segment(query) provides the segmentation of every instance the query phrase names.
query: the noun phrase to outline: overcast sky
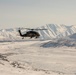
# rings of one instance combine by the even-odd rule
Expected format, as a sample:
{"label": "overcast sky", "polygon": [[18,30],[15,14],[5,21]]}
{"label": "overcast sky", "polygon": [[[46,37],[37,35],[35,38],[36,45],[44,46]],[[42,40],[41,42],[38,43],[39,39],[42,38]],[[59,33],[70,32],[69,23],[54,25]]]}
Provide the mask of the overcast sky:
{"label": "overcast sky", "polygon": [[56,24],[68,24],[66,25],[76,24],[76,0],[0,0],[0,28],[4,28],[17,27],[31,27],[29,28],[38,27],[44,25],[53,23]]}

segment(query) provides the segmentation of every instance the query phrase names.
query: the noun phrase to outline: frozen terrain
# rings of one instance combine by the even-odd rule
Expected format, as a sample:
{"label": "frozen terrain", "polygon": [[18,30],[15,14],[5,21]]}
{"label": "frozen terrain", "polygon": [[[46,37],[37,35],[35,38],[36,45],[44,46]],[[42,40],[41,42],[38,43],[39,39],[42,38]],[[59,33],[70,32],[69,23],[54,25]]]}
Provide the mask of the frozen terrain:
{"label": "frozen terrain", "polygon": [[50,40],[46,41],[26,41],[22,42],[24,41],[14,42],[0,42],[0,75],[76,75],[76,48],[74,47],[68,47],[64,46],[60,47],[45,47],[41,46],[47,43],[49,43]]}
{"label": "frozen terrain", "polygon": [[[0,29],[0,75],[76,75],[76,26],[74,25],[68,26],[64,25],[48,24],[48,25],[40,27],[38,28],[44,28],[48,30],[38,31],[40,34],[40,38],[36,39],[35,38],[31,39],[27,38],[23,39],[19,36],[18,29],[19,28],[2,29]],[[26,30],[21,30],[23,35],[25,32],[26,34]]]}

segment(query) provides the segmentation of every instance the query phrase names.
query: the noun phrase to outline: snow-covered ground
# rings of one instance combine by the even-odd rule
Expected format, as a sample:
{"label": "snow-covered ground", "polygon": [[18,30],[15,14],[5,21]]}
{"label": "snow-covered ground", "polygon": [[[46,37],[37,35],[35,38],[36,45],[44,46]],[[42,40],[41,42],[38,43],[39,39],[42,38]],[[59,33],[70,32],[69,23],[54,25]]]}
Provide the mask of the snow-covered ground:
{"label": "snow-covered ground", "polygon": [[11,42],[1,42],[0,45],[0,75],[76,75],[76,48],[74,47],[62,47],[64,46],[60,47],[43,47],[42,45],[49,42],[49,40],[47,41],[27,41]]}

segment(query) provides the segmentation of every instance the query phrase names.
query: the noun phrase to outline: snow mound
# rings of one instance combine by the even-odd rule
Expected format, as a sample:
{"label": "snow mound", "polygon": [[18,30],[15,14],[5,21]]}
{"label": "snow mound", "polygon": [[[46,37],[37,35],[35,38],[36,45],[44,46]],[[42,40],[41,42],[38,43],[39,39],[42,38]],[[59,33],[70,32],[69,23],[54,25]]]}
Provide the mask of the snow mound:
{"label": "snow mound", "polygon": [[50,47],[64,47],[62,46],[69,47],[76,47],[76,40],[68,39],[57,39],[59,40],[50,41],[42,44],[41,47],[47,48]]}
{"label": "snow mound", "polygon": [[73,34],[69,36],[71,39],[75,39],[76,41],[76,33]]}

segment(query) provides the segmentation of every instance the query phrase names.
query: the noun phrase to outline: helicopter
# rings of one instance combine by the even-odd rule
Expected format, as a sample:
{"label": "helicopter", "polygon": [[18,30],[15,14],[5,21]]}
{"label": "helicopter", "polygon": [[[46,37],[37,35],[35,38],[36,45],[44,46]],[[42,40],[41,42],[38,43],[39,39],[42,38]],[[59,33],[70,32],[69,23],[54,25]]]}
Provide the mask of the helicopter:
{"label": "helicopter", "polygon": [[[40,37],[39,31],[38,33],[36,30],[47,30],[45,29],[36,29],[24,28],[19,28],[18,30],[19,34],[22,38],[23,40],[25,36],[26,37],[34,38],[35,36],[36,39]],[[28,31],[24,34],[22,34],[21,29],[25,29],[30,30]]]}

